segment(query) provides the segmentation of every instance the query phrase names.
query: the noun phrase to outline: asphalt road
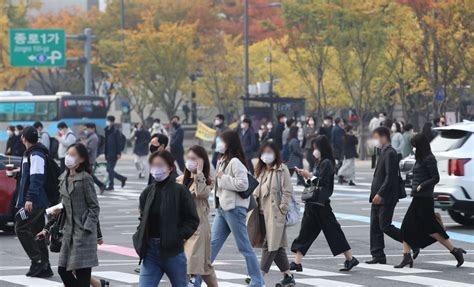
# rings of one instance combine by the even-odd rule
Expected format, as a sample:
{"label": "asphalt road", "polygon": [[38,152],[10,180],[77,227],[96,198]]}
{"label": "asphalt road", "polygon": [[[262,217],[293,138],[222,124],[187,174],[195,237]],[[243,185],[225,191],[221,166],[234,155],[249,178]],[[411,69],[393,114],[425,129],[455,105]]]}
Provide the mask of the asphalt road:
{"label": "asphalt road", "polygon": [[[455,268],[454,257],[438,243],[422,251],[413,268],[395,269],[391,266],[401,262],[401,245],[386,237],[386,251],[389,264],[372,266],[361,264],[349,273],[337,272],[344,260],[343,256],[333,257],[322,233],[303,261],[305,272],[295,274],[297,286],[336,286],[340,287],[371,286],[473,286],[474,278],[474,229],[455,224],[444,211],[442,215],[454,244],[467,250],[466,262],[462,268]],[[92,271],[95,276],[110,280],[112,286],[137,286],[138,276],[134,271],[138,261],[133,251],[131,237],[137,225],[137,208],[139,195],[145,185],[145,180],[139,180],[131,158],[127,156],[118,164],[118,170],[129,178],[126,186],[99,196],[101,208],[100,218],[105,244],[100,247],[99,255],[100,265]],[[356,187],[336,185],[332,201],[333,210],[336,214],[356,257],[362,262],[370,258],[369,245],[369,218],[370,208],[368,197],[372,173],[367,162],[357,162]],[[51,263],[54,267],[55,276],[47,279],[28,278],[24,276],[29,266],[29,261],[15,235],[0,232],[0,286],[45,286],[49,287],[62,286],[56,271],[57,254],[51,254]],[[215,262],[219,286],[243,286],[247,271],[244,258],[240,255],[231,236]],[[398,204],[394,217],[395,222],[401,223],[411,199],[405,199]],[[281,278],[280,272],[273,270],[266,276],[266,286],[274,286]],[[288,228],[289,243],[297,236],[299,225]],[[298,199],[302,189],[297,186],[296,190]],[[162,286],[170,286],[164,277]],[[262,252],[257,250],[258,256]]]}

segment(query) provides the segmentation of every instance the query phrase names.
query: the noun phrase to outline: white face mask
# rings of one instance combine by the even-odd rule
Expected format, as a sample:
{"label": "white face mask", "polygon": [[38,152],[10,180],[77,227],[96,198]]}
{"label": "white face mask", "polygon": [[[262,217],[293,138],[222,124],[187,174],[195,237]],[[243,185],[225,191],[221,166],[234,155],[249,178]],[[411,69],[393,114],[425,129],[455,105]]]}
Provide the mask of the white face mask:
{"label": "white face mask", "polygon": [[162,167],[151,167],[150,172],[150,173],[157,182],[160,182],[164,180],[169,176],[168,171],[166,168]]}
{"label": "white face mask", "polygon": [[110,127],[114,124],[112,122],[108,121],[107,120],[106,124],[109,128]]}
{"label": "white face mask", "polygon": [[270,130],[274,127],[273,126],[272,124],[267,124],[267,129]]}
{"label": "white face mask", "polygon": [[77,165],[77,161],[75,157],[71,156],[68,153],[65,157],[65,166],[70,169],[75,167]]}
{"label": "white face mask", "polygon": [[224,154],[226,150],[226,144],[221,140],[219,140],[216,145],[216,151],[219,153]]}
{"label": "white face mask", "polygon": [[309,120],[311,121],[308,121],[308,123],[310,126],[314,125],[314,121],[313,120]]}
{"label": "white face mask", "polygon": [[17,130],[15,130],[14,133],[17,137],[18,136],[20,135],[20,132]]}
{"label": "white face mask", "polygon": [[413,154],[416,154],[416,148],[414,146],[412,149]]}
{"label": "white face mask", "polygon": [[329,126],[331,123],[331,121],[329,120],[324,120],[324,124],[327,126]]}
{"label": "white face mask", "polygon": [[217,119],[214,121],[214,125],[217,126],[221,124],[223,122],[221,120]]}
{"label": "white face mask", "polygon": [[11,130],[7,130],[7,134],[8,136],[12,136],[14,134]]}
{"label": "white face mask", "polygon": [[383,145],[380,140],[375,140],[376,146],[376,148],[380,149],[384,146]]}
{"label": "white face mask", "polygon": [[187,160],[185,163],[185,165],[186,169],[187,169],[192,172],[195,172],[197,170],[198,162],[194,160]]}
{"label": "white face mask", "polygon": [[259,158],[266,164],[270,164],[274,162],[275,160],[275,154],[270,152],[268,153],[262,153],[261,157]]}
{"label": "white face mask", "polygon": [[240,126],[241,129],[247,129],[247,125],[245,123],[241,123]]}
{"label": "white face mask", "polygon": [[320,159],[321,158],[321,154],[319,150],[317,149],[316,148],[313,152],[313,156],[317,159]]}
{"label": "white face mask", "polygon": [[397,127],[396,126],[392,126],[391,128],[392,132],[396,133],[397,131]]}

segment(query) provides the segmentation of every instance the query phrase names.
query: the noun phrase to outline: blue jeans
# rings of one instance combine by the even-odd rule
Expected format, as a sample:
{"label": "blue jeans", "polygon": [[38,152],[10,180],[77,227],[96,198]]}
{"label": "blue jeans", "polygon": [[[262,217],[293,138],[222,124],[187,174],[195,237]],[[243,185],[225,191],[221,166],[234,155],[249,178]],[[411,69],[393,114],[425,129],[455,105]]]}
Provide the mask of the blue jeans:
{"label": "blue jeans", "polygon": [[139,287],[151,287],[158,286],[164,274],[166,274],[169,279],[172,286],[180,287],[184,287],[188,286],[187,269],[187,261],[184,252],[181,253],[173,257],[167,258],[162,258],[160,255],[160,240],[153,238],[149,240],[147,247],[147,251],[141,266],[139,278]]}
{"label": "blue jeans", "polygon": [[236,208],[226,211],[220,208],[217,209],[215,219],[212,226],[211,241],[211,261],[214,261],[231,232],[233,235],[239,251],[245,257],[248,273],[251,279],[249,286],[264,286],[264,280],[259,267],[259,262],[250,242],[247,229],[246,222],[247,209],[243,207],[236,207]]}

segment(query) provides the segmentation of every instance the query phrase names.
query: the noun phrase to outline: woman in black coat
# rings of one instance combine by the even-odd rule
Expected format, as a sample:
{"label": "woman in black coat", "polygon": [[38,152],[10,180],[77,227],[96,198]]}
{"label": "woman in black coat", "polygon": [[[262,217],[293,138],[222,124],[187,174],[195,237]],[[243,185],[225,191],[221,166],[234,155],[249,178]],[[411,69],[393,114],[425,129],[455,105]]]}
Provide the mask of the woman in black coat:
{"label": "woman in black coat", "polygon": [[352,256],[352,252],[339,223],[338,223],[330,205],[330,196],[332,195],[334,187],[334,161],[332,148],[326,136],[317,136],[313,143],[314,150],[313,154],[317,162],[317,166],[314,173],[301,169],[297,169],[298,174],[306,179],[309,184],[313,184],[319,186],[319,190],[312,199],[306,201],[304,213],[298,237],[292,242],[291,251],[295,253],[295,261],[290,264],[290,270],[295,270],[299,272],[303,271],[301,261],[322,230],[334,256],[343,253],[346,259],[344,266],[340,271],[348,271],[360,263],[356,258]]}
{"label": "woman in black coat", "polygon": [[432,154],[428,138],[423,134],[417,134],[412,138],[411,143],[415,150],[415,154],[416,162],[413,169],[412,192],[411,194],[413,198],[405,216],[401,228],[401,234],[403,242],[403,261],[394,268],[402,268],[407,265],[413,267],[413,260],[419,255],[415,253],[413,259],[410,251],[419,248],[424,248],[438,241],[444,246],[453,254],[457,261],[457,267],[460,267],[464,261],[463,255],[467,252],[460,248],[455,248],[450,240],[448,235],[441,224],[437,219],[434,212],[434,202],[433,195],[434,187],[439,181],[439,175],[435,156]]}

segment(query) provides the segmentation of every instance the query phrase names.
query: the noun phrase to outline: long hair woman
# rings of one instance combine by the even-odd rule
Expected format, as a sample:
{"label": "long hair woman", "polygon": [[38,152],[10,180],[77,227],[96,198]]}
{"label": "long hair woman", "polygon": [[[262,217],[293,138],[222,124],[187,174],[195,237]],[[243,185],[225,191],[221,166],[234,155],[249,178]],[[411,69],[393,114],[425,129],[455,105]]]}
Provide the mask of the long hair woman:
{"label": "long hair woman", "polygon": [[319,186],[319,191],[314,193],[313,198],[305,202],[305,209],[298,237],[293,242],[291,249],[295,254],[295,261],[291,263],[290,269],[300,272],[303,270],[302,264],[302,259],[306,254],[310,247],[322,230],[334,256],[343,253],[346,259],[343,268],[339,271],[349,271],[360,262],[352,256],[352,252],[339,223],[338,223],[330,205],[330,197],[333,193],[334,185],[335,162],[331,146],[326,136],[317,136],[313,143],[314,150],[313,154],[317,162],[317,166],[314,173],[301,169],[297,170],[298,174],[302,176],[311,184]]}
{"label": "long hair woman", "polygon": [[401,228],[401,234],[403,242],[403,261],[394,268],[402,268],[408,265],[413,267],[413,260],[418,256],[416,252],[413,259],[410,251],[426,247],[437,241],[449,250],[453,254],[457,261],[457,267],[460,267],[464,262],[463,254],[467,253],[464,249],[454,247],[442,225],[437,219],[434,210],[434,204],[433,193],[435,185],[439,182],[440,177],[438,171],[436,157],[432,154],[429,139],[423,134],[417,134],[411,139],[411,143],[415,151],[415,156],[416,162],[413,169],[412,191],[411,194],[413,198],[405,216]]}
{"label": "long hair woman", "polygon": [[231,232],[233,234],[238,250],[245,258],[247,265],[248,274],[251,279],[249,286],[264,286],[264,281],[259,269],[258,260],[250,242],[246,226],[246,219],[247,213],[250,203],[250,198],[243,198],[238,194],[248,189],[248,170],[246,166],[246,161],[240,140],[239,135],[236,131],[226,131],[219,136],[220,140],[217,145],[216,149],[221,155],[217,165],[216,186],[215,190],[216,214],[212,227],[211,236],[211,258],[213,262]]}
{"label": "long hair woman", "polygon": [[81,144],[74,144],[68,147],[65,158],[65,163],[66,171],[60,176],[60,192],[65,216],[65,220],[63,230],[63,238],[59,257],[58,268],[58,272],[65,286],[79,286],[83,287],[90,286],[91,274],[92,267],[98,266],[97,248],[98,238],[97,228],[98,224],[100,210],[94,186],[93,178],[90,174],[90,168],[88,152],[86,147]]}
{"label": "long hair woman", "polygon": [[188,286],[186,257],[184,251],[184,242],[192,236],[198,228],[199,220],[194,202],[190,192],[185,186],[175,182],[172,175],[175,171],[174,158],[169,151],[160,151],[152,154],[149,159],[150,171],[154,179],[153,183],[147,186],[140,196],[139,200],[140,222],[136,232],[133,237],[134,248],[142,261],[142,265],[140,269],[139,287],[158,286],[164,274],[168,277],[172,286]]}
{"label": "long hair woman", "polygon": [[265,238],[264,240],[260,268],[264,275],[268,273],[273,262],[277,265],[280,271],[283,275],[283,279],[280,282],[281,286],[287,286],[295,283],[294,277],[291,273],[290,266],[286,251],[287,246],[286,217],[291,199],[292,201],[293,188],[289,171],[287,167],[282,162],[280,151],[274,142],[264,142],[260,148],[256,168],[256,174],[259,185],[254,191],[254,195],[258,202],[258,208],[251,212],[259,212],[261,220],[265,227]]}
{"label": "long hair woman", "polygon": [[185,185],[190,191],[195,203],[200,222],[198,228],[198,232],[194,233],[185,243],[184,248],[187,259],[187,273],[191,277],[200,275],[206,284],[213,287],[218,286],[216,275],[213,267],[211,263],[211,226],[209,222],[209,208],[208,198],[213,186],[213,183],[210,177],[210,164],[209,157],[206,150],[201,146],[195,145],[188,149],[186,156],[184,175],[177,178],[177,182]]}

